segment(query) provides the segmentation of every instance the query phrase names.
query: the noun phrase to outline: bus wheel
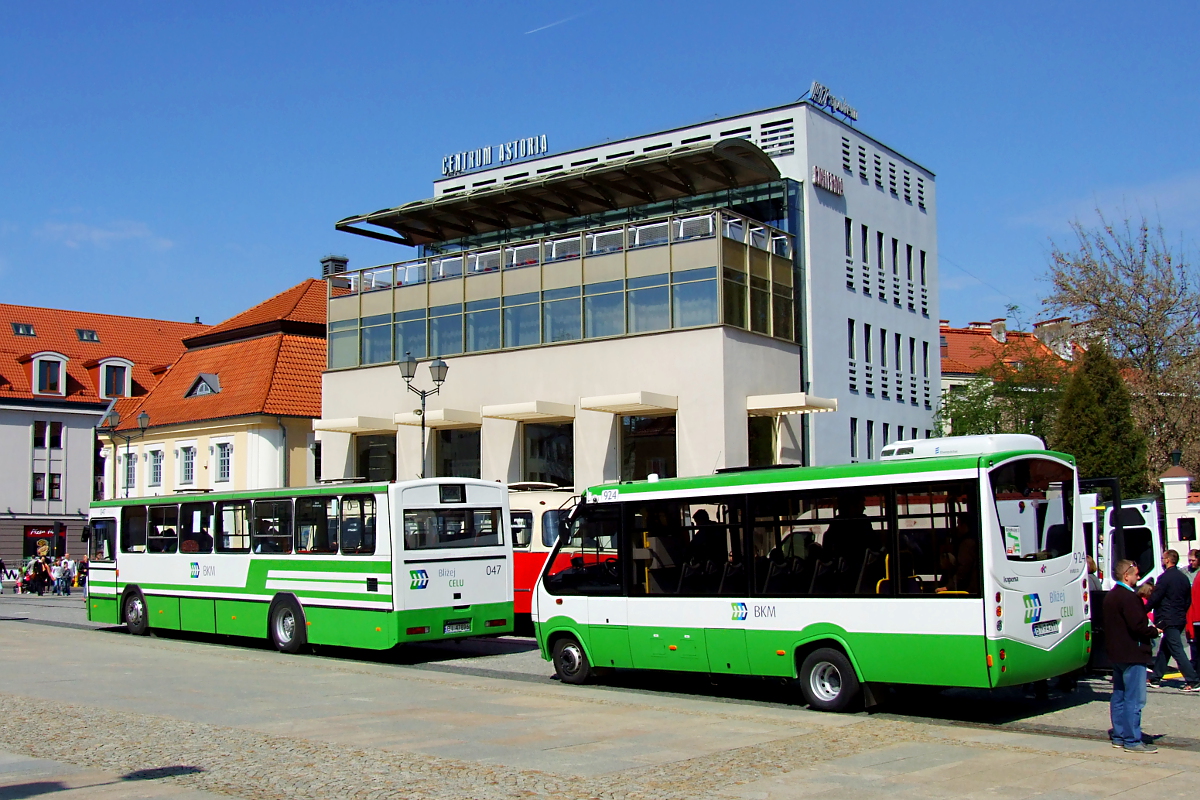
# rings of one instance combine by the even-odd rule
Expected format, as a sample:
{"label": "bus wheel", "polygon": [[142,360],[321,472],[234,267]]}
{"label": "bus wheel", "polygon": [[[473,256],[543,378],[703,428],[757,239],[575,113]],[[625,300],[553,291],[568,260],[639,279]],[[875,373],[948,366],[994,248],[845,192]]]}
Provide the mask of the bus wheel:
{"label": "bus wheel", "polygon": [[553,661],[557,674],[564,683],[580,685],[588,682],[592,675],[592,671],[586,655],[581,645],[572,637],[563,637],[556,642],[553,649]]}
{"label": "bus wheel", "polygon": [[303,614],[297,602],[289,597],[280,597],[273,603],[269,616],[269,637],[274,647],[281,652],[294,654],[299,651],[306,641],[305,624]]}
{"label": "bus wheel", "polygon": [[134,588],[127,592],[123,601],[123,617],[129,632],[134,635],[143,636],[148,633],[148,616],[144,597],[139,589]]}
{"label": "bus wheel", "polygon": [[810,706],[817,710],[837,712],[845,710],[859,694],[860,684],[852,665],[843,653],[833,648],[818,648],[805,658],[800,671],[801,690]]}

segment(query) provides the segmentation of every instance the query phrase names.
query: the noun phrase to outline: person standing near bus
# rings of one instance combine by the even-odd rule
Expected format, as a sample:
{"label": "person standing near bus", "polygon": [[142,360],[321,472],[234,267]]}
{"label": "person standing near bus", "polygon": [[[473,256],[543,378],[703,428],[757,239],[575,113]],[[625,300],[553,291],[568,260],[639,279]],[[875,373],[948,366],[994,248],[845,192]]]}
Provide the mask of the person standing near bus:
{"label": "person standing near bus", "polygon": [[1107,655],[1112,663],[1113,673],[1112,693],[1110,699],[1110,716],[1113,728],[1112,745],[1130,752],[1145,753],[1157,752],[1157,747],[1142,742],[1141,717],[1146,701],[1146,672],[1151,660],[1150,642],[1159,635],[1159,631],[1149,623],[1145,605],[1134,590],[1139,576],[1137,564],[1123,558],[1117,562],[1114,577],[1118,582],[1104,599],[1103,613]]}
{"label": "person standing near bus", "polygon": [[1154,612],[1155,625],[1162,633],[1163,638],[1155,660],[1153,672],[1149,679],[1150,686],[1158,686],[1167,668],[1170,657],[1175,659],[1186,683],[1181,689],[1186,692],[1200,691],[1200,682],[1184,647],[1184,630],[1191,599],[1191,586],[1182,571],[1178,568],[1179,554],[1172,548],[1162,554],[1162,564],[1164,569],[1147,604],[1147,609]]}

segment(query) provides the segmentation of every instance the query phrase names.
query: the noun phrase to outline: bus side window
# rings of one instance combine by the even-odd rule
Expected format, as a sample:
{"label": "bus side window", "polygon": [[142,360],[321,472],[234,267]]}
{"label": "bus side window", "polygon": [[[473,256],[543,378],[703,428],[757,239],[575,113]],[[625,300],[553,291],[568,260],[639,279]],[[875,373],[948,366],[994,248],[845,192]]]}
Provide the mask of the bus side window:
{"label": "bus side window", "polygon": [[510,512],[510,526],[512,531],[513,543],[513,548],[528,548],[531,542],[534,516],[532,512],[523,510],[515,510]]}
{"label": "bus side window", "polygon": [[121,552],[146,552],[147,511],[145,506],[128,506],[122,508],[121,541]]}
{"label": "bus side window", "polygon": [[342,497],[341,536],[341,554],[360,555],[373,554],[375,550],[375,501],[373,496],[364,495]]}
{"label": "bus side window", "polygon": [[888,563],[889,582],[894,583],[901,595],[979,596],[982,576],[978,519],[975,507],[975,484],[971,481],[902,486],[895,497],[899,548],[896,560]]}
{"label": "bus side window", "polygon": [[181,508],[179,522],[179,551],[183,553],[206,554],[212,552],[213,547],[212,526],[213,504],[209,502],[183,504]]}
{"label": "bus side window", "polygon": [[747,574],[743,553],[742,496],[691,501],[660,501],[634,506],[632,510],[633,583],[632,594],[699,596],[745,595]]}
{"label": "bus side window", "polygon": [[[337,553],[337,518],[339,502],[337,497],[301,497],[296,499],[296,532],[295,549],[297,553],[312,554]],[[334,524],[331,539],[330,532],[330,516]]]}
{"label": "bus side window", "polygon": [[231,501],[218,503],[216,518],[217,527],[216,550],[222,553],[250,553],[250,536],[251,518],[249,501]]}
{"label": "bus side window", "polygon": [[292,549],[292,504],[290,500],[254,501],[254,515],[253,552],[262,554],[275,553],[290,553]]}
{"label": "bus side window", "polygon": [[116,519],[98,519],[91,521],[92,532],[89,543],[89,557],[92,562],[107,562],[112,561],[115,553]]}

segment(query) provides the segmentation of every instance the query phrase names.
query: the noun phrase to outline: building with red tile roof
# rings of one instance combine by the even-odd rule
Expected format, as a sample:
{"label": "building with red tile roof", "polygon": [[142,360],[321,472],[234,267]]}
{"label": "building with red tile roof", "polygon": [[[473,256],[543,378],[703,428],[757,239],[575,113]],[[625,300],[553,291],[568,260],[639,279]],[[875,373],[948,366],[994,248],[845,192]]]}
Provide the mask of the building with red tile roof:
{"label": "building with red tile roof", "polygon": [[[117,402],[113,437],[104,456],[115,457],[105,471],[106,485],[116,494],[133,496],[160,495],[183,489],[252,489],[309,484],[315,479],[315,451],[312,420],[321,414],[321,374],[326,364],[325,331],[326,286],[322,281],[310,279],[183,341],[186,348],[150,393]],[[127,456],[121,434],[138,436]],[[148,423],[142,434],[139,417]]]}
{"label": "building with red tile roof", "polygon": [[168,366],[186,350],[183,339],[204,333],[209,327],[201,324],[0,303],[0,451],[6,456],[0,463],[0,553],[10,567],[40,547],[53,549],[55,523],[64,531],[59,540],[76,542],[97,487],[92,477],[97,453],[95,427],[111,403],[122,398],[141,399],[155,388]]}

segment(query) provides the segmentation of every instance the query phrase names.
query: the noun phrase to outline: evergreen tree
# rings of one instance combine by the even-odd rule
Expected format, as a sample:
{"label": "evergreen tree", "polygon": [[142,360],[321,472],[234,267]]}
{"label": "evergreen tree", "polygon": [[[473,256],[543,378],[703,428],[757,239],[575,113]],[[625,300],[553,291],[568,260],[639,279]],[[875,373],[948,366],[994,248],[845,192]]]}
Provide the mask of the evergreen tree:
{"label": "evergreen tree", "polygon": [[1136,425],[1132,415],[1130,394],[1120,374],[1118,365],[1101,343],[1093,343],[1079,360],[1062,396],[1052,442],[1054,449],[1076,456],[1080,476],[1084,478],[1115,477],[1120,478],[1123,496],[1131,496],[1148,491],[1146,439]]}

